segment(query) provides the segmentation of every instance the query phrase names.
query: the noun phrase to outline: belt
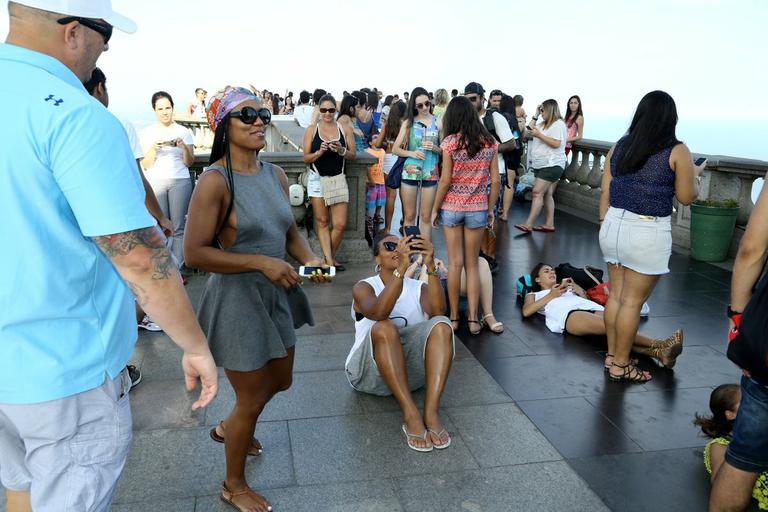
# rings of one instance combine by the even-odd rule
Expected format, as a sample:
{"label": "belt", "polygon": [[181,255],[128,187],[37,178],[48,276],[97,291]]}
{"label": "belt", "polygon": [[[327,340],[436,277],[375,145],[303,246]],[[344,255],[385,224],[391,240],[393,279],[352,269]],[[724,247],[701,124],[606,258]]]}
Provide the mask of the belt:
{"label": "belt", "polygon": [[655,216],[639,215],[636,217],[638,220],[649,221],[655,221],[659,218]]}

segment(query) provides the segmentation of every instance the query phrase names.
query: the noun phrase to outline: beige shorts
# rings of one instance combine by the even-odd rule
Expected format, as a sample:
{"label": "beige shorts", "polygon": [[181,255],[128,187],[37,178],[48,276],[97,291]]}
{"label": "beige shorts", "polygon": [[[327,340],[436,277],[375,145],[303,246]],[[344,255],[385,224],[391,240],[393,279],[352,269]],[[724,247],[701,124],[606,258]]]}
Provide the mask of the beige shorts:
{"label": "beige shorts", "polygon": [[[405,364],[409,387],[412,391],[423,387],[425,380],[425,351],[428,338],[435,326],[439,323],[445,323],[450,326],[450,320],[444,316],[435,316],[420,323],[399,328],[399,332],[405,358]],[[353,354],[346,366],[347,377],[352,387],[358,391],[379,396],[388,396],[393,394],[382,378],[374,357],[370,330],[365,341]],[[455,357],[455,336],[453,342],[453,352]]]}
{"label": "beige shorts", "polygon": [[0,404],[0,480],[5,488],[15,491],[31,490],[31,505],[36,512],[108,511],[127,457],[132,438],[132,423],[128,392],[130,388],[130,378],[125,370],[113,380],[108,379],[100,387],[61,399],[36,404],[22,405]]}

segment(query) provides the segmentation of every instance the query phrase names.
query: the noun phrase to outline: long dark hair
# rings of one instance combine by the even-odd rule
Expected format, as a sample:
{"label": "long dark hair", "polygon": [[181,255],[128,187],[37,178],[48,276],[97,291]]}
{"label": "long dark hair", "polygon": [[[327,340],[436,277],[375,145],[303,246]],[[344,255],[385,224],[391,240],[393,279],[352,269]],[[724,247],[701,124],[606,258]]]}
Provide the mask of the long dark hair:
{"label": "long dark hair", "polygon": [[676,137],[675,130],[678,118],[675,102],[671,96],[665,92],[657,90],[646,94],[639,103],[622,146],[622,151],[617,155],[615,168],[611,171],[619,175],[633,174],[642,168],[651,155],[680,143]]}
{"label": "long dark hair", "polygon": [[[565,119],[566,123],[570,120],[575,121],[577,120],[579,116],[583,116],[582,105],[582,101],[578,95],[572,95],[568,100],[565,107],[566,113]],[[575,114],[576,115],[572,114],[570,107],[570,103],[572,99],[576,99],[579,105],[577,110]]]}
{"label": "long dark hair", "polygon": [[[346,115],[352,118],[354,115],[354,107],[358,105],[359,101],[355,96],[350,94],[351,95],[344,96],[341,102],[338,117],[339,120]],[[349,112],[352,111],[352,113]]]}
{"label": "long dark hair", "polygon": [[[222,158],[225,158],[225,173],[230,193],[230,202],[224,217],[224,224],[233,210],[235,199],[235,192],[232,166],[228,132],[230,117],[229,113],[222,118],[214,133],[214,139],[208,165],[211,166]],[[217,226],[216,233],[213,235],[217,238],[221,226]]]}
{"label": "long dark hair", "polygon": [[734,420],[730,420],[725,417],[726,411],[735,411],[737,404],[736,397],[740,387],[738,384],[722,384],[712,391],[709,404],[712,416],[701,416],[696,414],[693,421],[694,425],[700,427],[704,435],[711,438],[724,437],[730,434],[733,428]]}
{"label": "long dark hair", "polygon": [[540,285],[536,280],[542,268],[546,266],[552,266],[547,263],[540,262],[531,270],[530,277],[531,275],[532,291],[535,292],[539,291],[542,289]]}
{"label": "long dark hair", "polygon": [[172,108],[176,107],[175,106],[173,100],[170,94],[164,91],[159,91],[154,93],[151,98],[151,104],[154,111],[156,104],[159,100],[163,98],[167,99],[170,103]]}
{"label": "long dark hair", "polygon": [[516,117],[516,106],[515,102],[514,97],[503,93],[499,108],[499,113],[505,113],[509,114],[513,117]]}
{"label": "long dark hair", "polygon": [[[428,92],[425,88],[421,87],[415,87],[411,93],[408,100],[407,111],[407,119],[410,127],[412,126],[415,118],[418,114],[418,110],[416,108],[416,97],[423,95],[428,97]],[[432,112],[433,106],[430,104],[430,115]]]}
{"label": "long dark hair", "polygon": [[460,96],[450,101],[447,107],[442,121],[444,134],[446,136],[455,134],[459,134],[459,147],[466,149],[468,156],[472,159],[482,148],[493,144],[495,140],[485,127],[478,117],[477,111],[473,104],[466,97]]}
{"label": "long dark hair", "polygon": [[406,104],[400,100],[391,105],[389,115],[382,131],[382,135],[385,141],[391,140],[394,141],[398,135],[406,110]]}

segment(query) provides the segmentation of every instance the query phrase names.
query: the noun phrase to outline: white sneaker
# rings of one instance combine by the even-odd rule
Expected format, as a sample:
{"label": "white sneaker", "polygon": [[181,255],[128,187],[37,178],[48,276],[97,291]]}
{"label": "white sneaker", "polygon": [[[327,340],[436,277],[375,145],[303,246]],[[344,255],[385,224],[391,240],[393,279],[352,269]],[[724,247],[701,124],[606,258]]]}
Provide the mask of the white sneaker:
{"label": "white sneaker", "polygon": [[139,324],[138,323],[138,328],[147,330],[153,332],[159,332],[163,329],[157,324],[151,321],[151,320],[146,314]]}

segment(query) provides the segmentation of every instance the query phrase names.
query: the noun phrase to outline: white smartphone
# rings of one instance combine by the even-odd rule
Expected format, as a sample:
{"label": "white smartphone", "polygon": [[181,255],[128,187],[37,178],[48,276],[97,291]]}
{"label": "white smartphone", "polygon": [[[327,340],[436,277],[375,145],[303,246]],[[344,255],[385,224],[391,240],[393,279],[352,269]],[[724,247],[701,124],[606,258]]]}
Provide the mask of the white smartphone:
{"label": "white smartphone", "polygon": [[336,271],[335,266],[326,267],[312,266],[300,266],[299,271],[299,275],[303,277],[312,277],[313,273],[319,270],[326,276],[335,277]]}

